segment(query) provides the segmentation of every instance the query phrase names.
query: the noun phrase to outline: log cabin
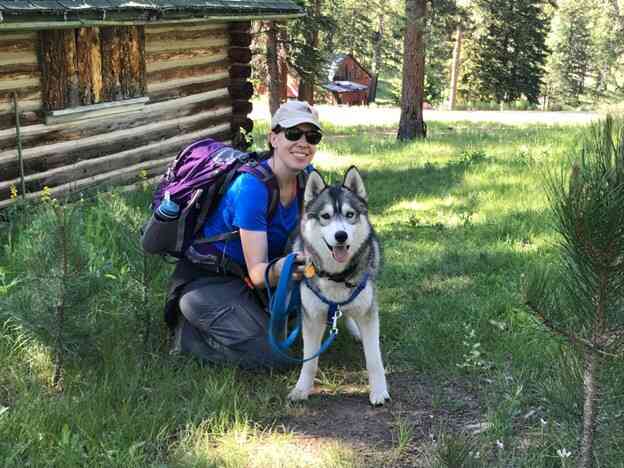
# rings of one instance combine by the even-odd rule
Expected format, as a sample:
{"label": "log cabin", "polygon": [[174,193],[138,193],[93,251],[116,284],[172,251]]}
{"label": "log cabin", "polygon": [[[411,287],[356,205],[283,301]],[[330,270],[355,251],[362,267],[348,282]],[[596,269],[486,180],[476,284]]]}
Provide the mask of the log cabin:
{"label": "log cabin", "polygon": [[301,16],[302,10],[290,0],[0,0],[0,210],[15,201],[15,190],[27,199],[39,198],[45,186],[53,196],[71,195],[99,185],[131,185],[139,181],[157,179],[180,149],[197,139],[211,137],[238,145],[245,141],[240,136],[252,130],[253,123],[249,118],[253,88],[248,79],[251,74],[251,20],[284,20]]}
{"label": "log cabin", "polygon": [[329,82],[322,86],[331,93],[336,104],[359,105],[364,105],[369,103],[369,95],[373,81],[372,76],[354,57],[352,54],[336,54],[330,62],[328,78]]}

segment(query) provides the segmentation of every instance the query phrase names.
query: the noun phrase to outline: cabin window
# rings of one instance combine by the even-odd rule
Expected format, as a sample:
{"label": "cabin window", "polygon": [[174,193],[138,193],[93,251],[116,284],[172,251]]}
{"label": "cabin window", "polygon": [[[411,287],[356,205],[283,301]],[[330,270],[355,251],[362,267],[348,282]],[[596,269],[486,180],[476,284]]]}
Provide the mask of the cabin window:
{"label": "cabin window", "polygon": [[135,111],[137,102],[146,101],[145,54],[144,26],[139,26],[86,28],[62,30],[49,30],[40,32],[42,85],[42,103],[49,116],[62,114],[66,117],[74,111],[79,114],[94,110],[101,112],[103,108],[123,109],[124,100],[133,105]]}

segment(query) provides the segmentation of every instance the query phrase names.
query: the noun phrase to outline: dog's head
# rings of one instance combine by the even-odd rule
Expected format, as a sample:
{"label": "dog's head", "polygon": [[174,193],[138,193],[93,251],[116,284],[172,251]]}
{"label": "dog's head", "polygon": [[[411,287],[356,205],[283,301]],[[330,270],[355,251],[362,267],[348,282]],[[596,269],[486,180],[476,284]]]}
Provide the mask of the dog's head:
{"label": "dog's head", "polygon": [[309,175],[304,194],[304,211],[302,219],[301,233],[305,244],[322,263],[323,269],[329,272],[339,272],[344,270],[355,255],[365,243],[369,241],[372,229],[368,219],[367,195],[363,180],[359,172],[355,167],[350,167],[345,174],[343,183],[328,186],[318,172],[314,171]]}

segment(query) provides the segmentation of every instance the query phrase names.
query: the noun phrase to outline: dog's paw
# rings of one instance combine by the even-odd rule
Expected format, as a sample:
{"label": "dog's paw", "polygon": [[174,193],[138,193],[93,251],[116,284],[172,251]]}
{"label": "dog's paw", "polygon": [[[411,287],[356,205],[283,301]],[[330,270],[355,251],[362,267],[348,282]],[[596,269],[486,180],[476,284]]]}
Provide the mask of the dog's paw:
{"label": "dog's paw", "polygon": [[382,406],[387,401],[391,400],[390,396],[386,388],[382,390],[371,391],[369,395],[369,400],[372,406]]}
{"label": "dog's paw", "polygon": [[291,401],[302,401],[307,400],[310,392],[310,390],[300,389],[296,387],[288,394],[288,400]]}

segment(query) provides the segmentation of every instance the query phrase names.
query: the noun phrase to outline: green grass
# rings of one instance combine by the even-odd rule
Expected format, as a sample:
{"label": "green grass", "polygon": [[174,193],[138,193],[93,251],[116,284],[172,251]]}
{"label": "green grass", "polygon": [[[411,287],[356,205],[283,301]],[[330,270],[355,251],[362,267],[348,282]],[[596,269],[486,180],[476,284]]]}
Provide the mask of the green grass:
{"label": "green grass", "polygon": [[[449,377],[464,379],[480,397],[483,417],[491,429],[473,437],[440,429],[439,446],[429,457],[431,466],[473,465],[473,452],[489,453],[486,466],[563,467],[556,451],[561,448],[575,449],[579,427],[579,364],[573,352],[541,329],[522,304],[523,276],[534,266],[555,261],[557,237],[551,226],[543,182],[544,171],[560,169],[583,129],[572,127],[508,127],[494,124],[430,123],[426,142],[397,143],[394,128],[329,126],[315,163],[330,181],[340,181],[345,170],[355,163],[365,176],[373,220],[386,256],[378,290],[382,317],[382,347],[388,372],[413,371],[440,382]],[[77,324],[67,345],[68,357],[62,392],[50,386],[53,363],[50,330],[35,324],[48,322],[54,302],[37,280],[54,273],[53,265],[42,272],[39,257],[55,246],[41,245],[50,229],[45,207],[12,210],[1,232],[0,285],[0,466],[239,467],[367,466],[356,452],[338,436],[320,451],[300,444],[294,435],[283,431],[275,422],[292,410],[286,402],[287,389],[296,382],[297,371],[270,375],[201,365],[191,359],[170,356],[160,312],[170,266],[156,261],[148,265],[148,297],[143,296],[143,261],[137,249],[137,229],[146,217],[149,194],[112,192],[82,202],[78,232],[82,239],[84,255],[75,275],[89,279],[90,288],[77,281],[79,299],[70,311]],[[622,395],[624,368],[620,361],[604,375],[605,406],[601,414],[596,467],[624,467]],[[322,363],[321,383],[330,391],[341,385],[361,369],[361,351],[350,340],[339,338]],[[399,416],[394,437],[398,457],[416,438],[408,420]],[[433,398],[440,409],[462,406],[455,401]],[[267,126],[259,125],[254,135],[260,147]],[[505,449],[496,449],[497,439]]]}

